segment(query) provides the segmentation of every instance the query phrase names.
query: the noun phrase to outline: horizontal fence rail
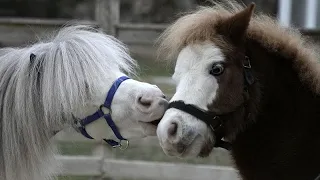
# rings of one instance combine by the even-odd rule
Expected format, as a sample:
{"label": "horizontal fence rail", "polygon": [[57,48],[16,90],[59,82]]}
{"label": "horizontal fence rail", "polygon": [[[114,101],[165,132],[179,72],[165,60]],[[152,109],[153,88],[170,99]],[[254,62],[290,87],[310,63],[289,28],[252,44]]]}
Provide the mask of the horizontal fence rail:
{"label": "horizontal fence rail", "polygon": [[72,176],[95,176],[106,177],[121,178],[140,179],[179,180],[193,180],[197,179],[206,180],[239,180],[239,176],[235,169],[228,167],[201,165],[176,164],[172,163],[144,162],[146,161],[130,161],[122,160],[106,159],[102,159],[97,157],[79,156],[57,156],[57,158],[62,164],[62,171],[57,175]]}

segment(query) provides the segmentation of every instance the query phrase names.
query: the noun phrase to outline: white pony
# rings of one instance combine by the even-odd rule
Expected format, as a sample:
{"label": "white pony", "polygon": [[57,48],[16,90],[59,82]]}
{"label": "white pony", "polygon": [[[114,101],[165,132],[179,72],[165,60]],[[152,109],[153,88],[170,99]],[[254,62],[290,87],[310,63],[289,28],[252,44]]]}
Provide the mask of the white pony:
{"label": "white pony", "polygon": [[[124,45],[116,39],[88,26],[82,25],[72,25],[63,28],[54,36],[45,41],[39,42],[24,48],[7,48],[0,50],[0,180],[39,180],[50,179],[53,172],[54,158],[54,149],[51,144],[50,140],[57,131],[61,130],[68,125],[75,127],[74,123],[91,115],[98,110],[100,106],[104,104],[107,93],[115,81],[121,76],[134,75],[137,64],[128,54]],[[85,125],[85,129],[89,136],[96,139],[116,138],[112,130],[116,131],[125,138],[139,138],[156,135],[156,125],[153,121],[162,118],[168,104],[162,92],[157,86],[129,79],[120,84],[114,91],[114,95],[110,109],[112,118],[117,127],[110,128],[103,117]]]}

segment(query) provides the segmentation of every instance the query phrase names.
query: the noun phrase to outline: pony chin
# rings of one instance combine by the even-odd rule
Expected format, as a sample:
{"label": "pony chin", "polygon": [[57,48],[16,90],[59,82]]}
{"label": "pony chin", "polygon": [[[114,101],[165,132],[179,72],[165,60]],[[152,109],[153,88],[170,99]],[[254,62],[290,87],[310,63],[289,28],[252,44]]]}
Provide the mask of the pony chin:
{"label": "pony chin", "polygon": [[[212,139],[206,140],[204,139],[206,138],[199,136],[197,136],[192,142],[192,143],[187,146],[185,146],[185,149],[181,152],[179,152],[172,149],[174,148],[168,147],[168,145],[161,144],[161,146],[165,154],[169,156],[174,156],[179,158],[194,157],[208,157],[213,149],[214,145],[214,143],[210,140]],[[203,143],[207,141],[210,141],[207,143]],[[179,149],[182,147],[178,148]]]}
{"label": "pony chin", "polygon": [[139,122],[140,125],[143,130],[145,136],[156,136],[156,134],[157,126],[151,123],[143,122]]}
{"label": "pony chin", "polygon": [[[211,138],[208,139],[200,136],[197,136],[194,141],[186,149],[179,157],[183,158],[188,157],[208,157],[210,154],[214,146],[213,147],[214,143],[212,141],[211,143]],[[209,140],[209,144],[208,142]]]}

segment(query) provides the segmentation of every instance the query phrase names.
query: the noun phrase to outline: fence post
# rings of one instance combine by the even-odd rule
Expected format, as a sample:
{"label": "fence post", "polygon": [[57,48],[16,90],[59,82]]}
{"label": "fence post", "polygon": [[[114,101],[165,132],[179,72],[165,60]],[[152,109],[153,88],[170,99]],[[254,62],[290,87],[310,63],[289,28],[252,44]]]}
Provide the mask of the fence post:
{"label": "fence post", "polygon": [[103,29],[107,33],[116,37],[117,35],[117,25],[119,24],[120,20],[120,0],[96,0],[95,9],[95,19],[98,23]]}
{"label": "fence post", "polygon": [[92,151],[93,156],[101,158],[101,162],[100,169],[101,175],[98,177],[94,177],[89,180],[111,180],[114,178],[107,177],[103,169],[104,164],[104,160],[107,158],[112,158],[113,156],[113,154],[110,148],[106,146],[106,145],[103,141],[96,145]]}

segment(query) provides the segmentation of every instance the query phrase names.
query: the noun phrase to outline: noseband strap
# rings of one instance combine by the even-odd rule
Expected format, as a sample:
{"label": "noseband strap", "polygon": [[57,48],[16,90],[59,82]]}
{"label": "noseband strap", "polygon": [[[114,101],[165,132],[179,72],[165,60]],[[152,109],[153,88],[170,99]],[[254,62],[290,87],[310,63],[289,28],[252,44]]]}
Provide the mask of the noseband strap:
{"label": "noseband strap", "polygon": [[215,113],[204,110],[198,107],[191,104],[186,104],[182,101],[174,101],[170,103],[168,108],[173,108],[178,109],[187,113],[203,121],[204,122],[213,129],[217,128],[220,124],[220,122],[215,120],[219,117],[215,114]]}
{"label": "noseband strap", "polygon": [[113,98],[115,94],[122,82],[131,78],[124,76],[118,78],[112,85],[108,93],[105,101],[96,112],[89,116],[83,119],[78,121],[78,128],[81,134],[86,137],[90,139],[95,139],[86,132],[85,126],[103,117],[112,130],[115,135],[119,140],[119,142],[111,139],[104,139],[104,141],[108,143],[111,146],[115,148],[115,147],[119,147],[121,149],[125,149],[128,147],[129,143],[128,139],[123,138],[111,117],[112,113],[111,109],[111,105]]}
{"label": "noseband strap", "polygon": [[170,108],[180,109],[178,110],[180,110],[191,115],[204,122],[211,128],[214,133],[216,137],[215,147],[220,147],[229,150],[231,150],[231,144],[222,140],[224,136],[224,130],[223,123],[220,116],[212,112],[204,110],[194,105],[190,104],[186,104],[182,101],[174,101],[169,104],[168,110]]}

